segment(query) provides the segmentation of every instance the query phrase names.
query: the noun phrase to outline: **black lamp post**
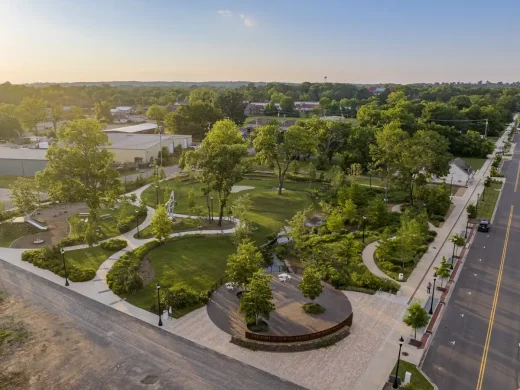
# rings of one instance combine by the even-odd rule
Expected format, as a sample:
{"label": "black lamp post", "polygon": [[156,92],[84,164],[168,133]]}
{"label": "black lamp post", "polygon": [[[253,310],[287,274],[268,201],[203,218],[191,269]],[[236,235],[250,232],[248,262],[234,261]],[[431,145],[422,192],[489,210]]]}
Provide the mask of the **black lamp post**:
{"label": "black lamp post", "polygon": [[399,387],[398,378],[398,373],[400,361],[401,349],[404,342],[404,340],[402,336],[401,336],[399,340],[399,352],[398,357],[395,374],[393,386],[394,389],[396,389]]}
{"label": "black lamp post", "polygon": [[66,264],[65,259],[65,255],[64,257],[65,251],[63,247],[61,247],[60,251],[62,255],[62,259],[64,267],[65,279],[65,286],[69,286],[69,282],[68,280]]}
{"label": "black lamp post", "polygon": [[480,197],[480,193],[478,193],[477,196],[476,208],[476,218],[478,218],[478,204]]}
{"label": "black lamp post", "polygon": [[160,286],[158,282],[156,285],[157,293],[158,305],[159,319],[158,326],[162,326],[163,325],[161,317],[161,313],[160,298]]}
{"label": "black lamp post", "polygon": [[434,279],[433,277],[434,282],[433,284],[432,295],[430,308],[429,313],[431,316],[433,313],[433,305],[435,289],[435,285],[437,276],[438,275],[434,274]]}
{"label": "black lamp post", "polygon": [[363,216],[363,220],[362,224],[363,223],[362,237],[362,241],[364,244],[365,236],[365,228],[366,220],[366,216]]}
{"label": "black lamp post", "polygon": [[139,238],[139,222],[138,217],[139,219],[139,214],[137,210],[136,212],[136,220],[137,234],[137,238]]}
{"label": "black lamp post", "polygon": [[158,193],[159,185],[157,184],[155,185],[156,193],[156,207],[158,204]]}
{"label": "black lamp post", "polygon": [[211,204],[211,221],[215,220],[214,219],[214,217],[212,216],[214,216],[213,212],[214,208],[213,207],[213,198],[214,200],[213,196],[210,196]]}

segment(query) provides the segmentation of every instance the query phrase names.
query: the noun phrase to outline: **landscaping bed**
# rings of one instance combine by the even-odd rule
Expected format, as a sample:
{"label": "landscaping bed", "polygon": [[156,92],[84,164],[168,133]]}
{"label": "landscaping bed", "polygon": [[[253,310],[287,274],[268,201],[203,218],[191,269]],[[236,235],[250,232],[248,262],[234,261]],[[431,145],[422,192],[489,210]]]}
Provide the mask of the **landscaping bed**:
{"label": "landscaping bed", "polygon": [[502,187],[502,183],[492,182],[489,188],[485,188],[484,201],[481,196],[478,202],[478,211],[477,219],[490,220],[493,214],[495,207],[497,201],[500,194],[500,190]]}
{"label": "landscaping bed", "polygon": [[[424,376],[417,368],[414,364],[401,360],[399,366],[398,375],[403,382],[407,371],[411,373],[411,383],[416,387],[413,389],[420,390],[433,390],[434,388],[433,386]],[[395,375],[396,365],[395,365],[390,375]]]}

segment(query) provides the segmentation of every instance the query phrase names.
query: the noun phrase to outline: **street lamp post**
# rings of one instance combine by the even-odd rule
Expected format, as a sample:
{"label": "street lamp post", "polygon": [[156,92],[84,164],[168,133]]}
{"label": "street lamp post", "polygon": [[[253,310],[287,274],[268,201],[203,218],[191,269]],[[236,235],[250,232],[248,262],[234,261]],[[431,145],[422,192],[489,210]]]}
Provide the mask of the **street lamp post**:
{"label": "street lamp post", "polygon": [[156,207],[158,204],[158,193],[159,185],[157,184],[155,185],[156,193]]}
{"label": "street lamp post", "polygon": [[431,316],[433,313],[433,305],[435,289],[435,285],[437,276],[438,275],[434,274],[434,279],[433,277],[434,282],[433,284],[432,295],[430,308],[429,313]]}
{"label": "street lamp post", "polygon": [[160,298],[160,287],[159,283],[156,283],[157,294],[158,304],[159,319],[158,326],[162,326],[163,325],[161,317],[161,313]]}
{"label": "street lamp post", "polygon": [[210,196],[211,204],[211,220],[212,222],[214,220],[213,215],[214,217],[213,210],[214,210],[213,205],[213,198],[214,200],[213,196]]}
{"label": "street lamp post", "polygon": [[394,389],[396,389],[399,387],[398,378],[398,372],[399,368],[401,351],[404,340],[402,336],[401,336],[399,340],[399,350],[398,357],[395,374],[393,386]]}
{"label": "street lamp post", "polygon": [[139,214],[137,210],[136,212],[136,222],[137,234],[137,238],[139,238],[139,222],[138,217],[139,219]]}
{"label": "street lamp post", "polygon": [[477,196],[476,208],[475,210],[476,218],[478,218],[478,204],[480,197],[480,193],[478,193]]}
{"label": "street lamp post", "polygon": [[65,259],[65,251],[63,247],[61,247],[60,251],[62,255],[62,259],[64,268],[65,278],[65,286],[69,286],[69,282],[68,280],[66,264]]}
{"label": "street lamp post", "polygon": [[362,237],[362,241],[364,244],[365,236],[365,228],[366,220],[366,216],[363,216],[363,224]]}

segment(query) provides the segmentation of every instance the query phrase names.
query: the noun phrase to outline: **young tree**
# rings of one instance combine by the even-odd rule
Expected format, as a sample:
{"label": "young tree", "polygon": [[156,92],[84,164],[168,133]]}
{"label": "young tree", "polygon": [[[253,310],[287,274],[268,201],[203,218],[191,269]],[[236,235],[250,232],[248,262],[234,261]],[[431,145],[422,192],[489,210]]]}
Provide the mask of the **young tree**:
{"label": "young tree", "polygon": [[443,281],[448,278],[450,277],[451,273],[450,267],[447,263],[445,256],[444,255],[441,261],[440,267],[434,267],[435,274],[440,278],[441,282],[441,289],[443,286]]}
{"label": "young tree", "polygon": [[428,324],[430,318],[427,312],[421,305],[419,302],[414,302],[408,307],[404,319],[403,317],[403,322],[414,329],[415,333],[414,338],[415,340],[417,337],[417,329],[420,329],[424,327]]}
{"label": "young tree", "polygon": [[10,187],[10,197],[12,205],[16,207],[26,215],[35,210],[41,201],[40,189],[37,182],[31,179],[23,177],[18,177],[14,183]]}
{"label": "young tree", "polygon": [[381,198],[376,198],[370,202],[367,212],[367,216],[368,222],[371,226],[376,227],[380,227],[385,226],[388,218],[388,210],[387,205]]}
{"label": "young tree", "polygon": [[219,220],[218,224],[221,226],[225,208],[233,185],[242,180],[244,173],[248,171],[248,167],[244,160],[247,155],[247,145],[244,141],[234,122],[228,119],[216,123],[206,136],[200,148],[187,152],[185,156],[186,163],[190,165],[193,170],[198,171],[207,178],[207,182],[213,190],[217,193],[220,205]]}
{"label": "young tree", "polygon": [[243,287],[249,283],[255,272],[259,271],[263,263],[263,256],[256,246],[249,240],[244,240],[238,245],[237,252],[229,256],[227,263],[226,274],[229,279]]}
{"label": "young tree", "polygon": [[83,111],[81,107],[73,105],[74,106],[71,106],[70,112],[66,115],[69,120],[81,119],[85,119],[85,116]]}
{"label": "young tree", "polygon": [[0,114],[0,139],[7,140],[17,137],[20,132],[21,134],[22,129],[19,121],[15,118]]}
{"label": "young tree", "polygon": [[57,126],[58,122],[64,119],[65,119],[66,115],[64,114],[66,114],[62,106],[60,105],[53,105],[50,110],[52,123],[53,123],[54,131],[57,132]]}
{"label": "young tree", "polygon": [[239,224],[236,224],[234,233],[232,234],[234,242],[237,246],[245,239],[247,238],[252,231],[252,225],[249,219],[248,220],[248,215],[252,208],[253,204],[251,198],[249,194],[244,195],[239,197],[232,203],[231,207],[231,211],[232,215],[240,221]]}
{"label": "young tree", "polygon": [[29,97],[25,97],[20,104],[16,110],[16,116],[27,131],[34,130],[37,135],[37,124],[45,119],[47,115],[47,113],[45,109],[47,104],[44,100],[37,98]]}
{"label": "young tree", "polygon": [[357,219],[358,215],[357,207],[356,204],[351,200],[353,199],[347,199],[343,205],[342,208],[343,213],[344,217],[348,220],[350,224],[354,224]]}
{"label": "young tree", "polygon": [[301,154],[306,154],[311,153],[314,149],[314,143],[309,130],[304,127],[295,125],[290,127],[284,132],[280,131],[279,124],[275,123],[271,123],[265,126],[257,128],[254,133],[253,143],[256,153],[257,160],[262,164],[267,164],[274,163],[278,173],[278,179],[279,183],[278,194],[281,195],[284,181],[286,174],[292,159]]}
{"label": "young tree", "polygon": [[196,205],[195,193],[192,187],[189,189],[187,197],[188,207],[190,210],[194,208]]}
{"label": "young tree", "polygon": [[302,295],[307,298],[311,299],[313,301],[322,293],[323,289],[321,282],[321,276],[317,269],[311,267],[307,267],[304,271],[302,281],[298,285],[299,289],[302,291]]}
{"label": "young tree", "polygon": [[309,162],[308,169],[308,174],[309,180],[311,184],[316,181],[317,175],[317,173],[315,165],[311,162]]}
{"label": "young tree", "polygon": [[449,239],[452,244],[453,242],[453,249],[451,266],[453,269],[453,261],[455,257],[456,253],[456,248],[464,246],[466,242],[466,239],[462,236],[458,234],[453,234]]}
{"label": "young tree", "polygon": [[174,134],[192,135],[194,140],[202,140],[206,134],[217,121],[223,118],[222,113],[210,104],[201,101],[197,101],[186,105],[182,105],[174,112],[167,113],[164,119],[165,127]]}
{"label": "young tree", "polygon": [[334,233],[339,233],[343,230],[344,226],[344,217],[341,212],[340,210],[334,209],[327,217],[326,222],[328,230],[329,230]]}
{"label": "young tree", "polygon": [[156,239],[162,243],[169,235],[172,231],[172,222],[169,218],[166,211],[164,205],[159,204],[154,212],[150,226],[152,233]]}
{"label": "young tree", "polygon": [[469,219],[473,219],[477,218],[477,209],[475,205],[473,204],[469,204],[466,209],[467,213],[468,213],[468,217]]}
{"label": "young tree", "polygon": [[94,220],[100,205],[114,200],[122,193],[122,185],[117,171],[112,168],[114,155],[104,148],[108,145],[108,137],[102,130],[103,126],[97,121],[90,119],[81,119],[69,122],[58,130],[58,138],[60,142],[52,144],[48,150],[46,156],[48,160],[47,166],[43,172],[38,172],[36,177],[52,199],[71,202],[78,201],[83,201],[87,204]]}
{"label": "young tree", "polygon": [[251,324],[254,322],[257,326],[260,317],[262,317],[269,320],[270,313],[276,309],[272,302],[273,296],[270,281],[272,275],[265,274],[263,270],[258,270],[253,275],[250,282],[247,287],[247,292],[245,292],[240,300],[239,312],[244,314],[245,316],[246,323]]}
{"label": "young tree", "polygon": [[0,220],[2,220],[4,219],[4,215],[7,211],[7,202],[5,201],[1,201],[0,199]]}

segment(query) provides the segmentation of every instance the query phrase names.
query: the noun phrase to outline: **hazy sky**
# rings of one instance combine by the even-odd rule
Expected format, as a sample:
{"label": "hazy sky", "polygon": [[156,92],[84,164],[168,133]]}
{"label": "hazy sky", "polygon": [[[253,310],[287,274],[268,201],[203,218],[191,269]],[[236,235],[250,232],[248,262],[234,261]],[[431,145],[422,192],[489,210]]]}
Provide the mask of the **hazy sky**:
{"label": "hazy sky", "polygon": [[520,0],[267,0],[257,1],[206,0],[0,0],[0,82],[9,81],[13,83],[44,81],[51,82],[133,80],[196,81],[229,80],[311,82],[322,81],[325,75],[330,82],[376,83],[381,82],[403,83],[445,81],[520,81]]}

